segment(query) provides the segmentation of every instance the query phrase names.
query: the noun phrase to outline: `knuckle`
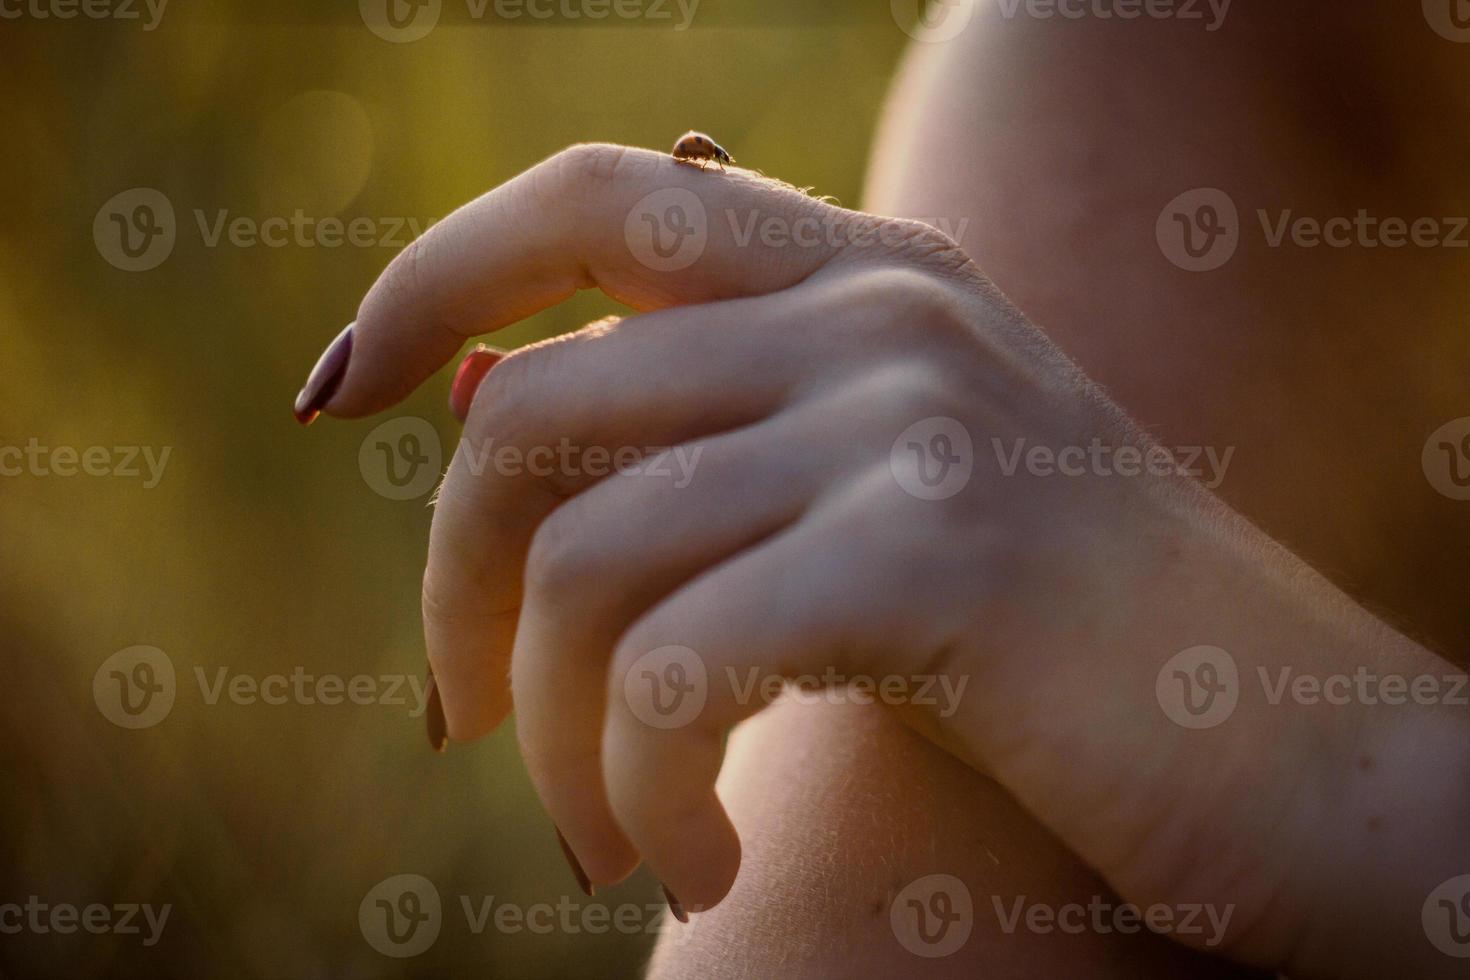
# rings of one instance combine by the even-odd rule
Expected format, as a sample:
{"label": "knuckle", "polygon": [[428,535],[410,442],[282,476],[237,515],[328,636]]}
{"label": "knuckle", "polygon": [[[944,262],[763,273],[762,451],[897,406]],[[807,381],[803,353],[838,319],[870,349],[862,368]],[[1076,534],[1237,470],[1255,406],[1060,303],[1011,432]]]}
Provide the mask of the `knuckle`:
{"label": "knuckle", "polygon": [[436,292],[426,281],[426,269],[431,266],[432,234],[427,234],[412,241],[392,259],[364,298],[359,308],[357,318],[360,323],[376,320],[392,324],[408,318],[420,320],[432,319],[442,324],[443,320],[434,301]]}
{"label": "knuckle", "polygon": [[946,416],[961,413],[963,404],[949,369],[941,363],[922,358],[911,358],[904,361],[886,364],[863,379],[854,395],[859,404],[874,405],[885,416],[892,419],[915,421],[935,416]]}
{"label": "knuckle", "polygon": [[658,637],[663,635],[657,607],[645,613],[625,628],[614,643],[611,664],[610,680],[615,690],[621,690],[624,676],[642,656],[662,645]]}
{"label": "knuckle", "polygon": [[912,219],[888,219],[886,240],[898,254],[925,267],[953,274],[973,267],[973,263],[958,243],[947,233],[927,223]]}
{"label": "knuckle", "polygon": [[525,573],[527,589],[558,602],[571,595],[577,595],[596,573],[595,552],[588,545],[589,538],[582,532],[573,507],[564,504],[542,523],[535,533],[528,553]]}
{"label": "knuckle", "polygon": [[579,143],[561,150],[537,169],[532,186],[543,201],[563,200],[568,194],[598,194],[614,179],[627,151],[626,147],[605,143]]}
{"label": "knuckle", "polygon": [[[964,308],[948,284],[928,272],[909,266],[885,266],[863,271],[845,285],[845,308],[851,318],[860,322],[881,323],[881,328],[892,334],[895,320],[902,322],[906,329],[922,331],[925,336],[947,337],[959,332],[958,328],[968,329]],[[905,343],[910,344],[913,338],[907,337]]]}
{"label": "knuckle", "polygon": [[421,596],[421,613],[428,629],[449,629],[464,617],[461,589],[452,578],[441,573],[434,573],[432,563],[423,576]]}

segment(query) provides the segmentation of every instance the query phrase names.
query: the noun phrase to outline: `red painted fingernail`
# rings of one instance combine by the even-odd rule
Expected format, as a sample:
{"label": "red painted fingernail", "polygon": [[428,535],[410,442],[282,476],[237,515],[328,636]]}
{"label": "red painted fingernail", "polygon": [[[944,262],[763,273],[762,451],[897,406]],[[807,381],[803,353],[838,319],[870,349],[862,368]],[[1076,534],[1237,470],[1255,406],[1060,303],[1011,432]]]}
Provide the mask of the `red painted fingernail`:
{"label": "red painted fingernail", "polygon": [[682,923],[688,923],[689,919],[682,905],[675,896],[671,893],[667,887],[660,884],[670,910],[676,919]]}
{"label": "red painted fingernail", "polygon": [[458,368],[451,387],[450,398],[451,411],[460,422],[465,422],[476,392],[487,373],[506,355],[506,351],[480,344],[465,357]]}
{"label": "red painted fingernail", "polygon": [[558,827],[555,832],[563,854],[581,890],[589,897],[594,896],[595,890],[584,870]]}
{"label": "red painted fingernail", "polygon": [[438,687],[431,666],[427,670],[426,690],[427,694],[426,722],[428,739],[433,750],[442,754],[445,750],[448,743],[447,724]]}
{"label": "red painted fingernail", "polygon": [[311,371],[305,384],[297,395],[293,408],[296,420],[303,425],[308,425],[317,418],[323,407],[335,393],[346,371],[352,348],[354,323],[347,326],[326,348]]}

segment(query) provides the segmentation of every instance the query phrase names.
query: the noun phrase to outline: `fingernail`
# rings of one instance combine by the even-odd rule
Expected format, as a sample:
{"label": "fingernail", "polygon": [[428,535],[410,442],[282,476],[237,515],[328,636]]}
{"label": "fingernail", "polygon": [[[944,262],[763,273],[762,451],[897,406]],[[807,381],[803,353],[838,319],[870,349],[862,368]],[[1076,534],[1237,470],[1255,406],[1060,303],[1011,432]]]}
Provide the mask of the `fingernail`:
{"label": "fingernail", "polygon": [[447,726],[440,695],[431,665],[427,671],[426,689],[427,693],[427,707],[425,713],[428,739],[435,752],[444,753],[448,741]]}
{"label": "fingernail", "polygon": [[594,896],[595,890],[584,870],[558,827],[556,831],[557,839],[563,854],[581,890],[589,897]]}
{"label": "fingernail", "polygon": [[671,893],[667,887],[660,884],[670,910],[676,919],[682,923],[688,923],[688,916],[682,905],[675,896]]}
{"label": "fingernail", "polygon": [[335,393],[346,371],[352,348],[354,322],[343,329],[324,351],[311,371],[305,384],[297,395],[293,408],[296,420],[303,425],[308,425],[317,418],[323,407]]}
{"label": "fingernail", "polygon": [[478,346],[465,357],[458,368],[451,386],[450,399],[451,411],[460,422],[465,422],[476,392],[487,373],[506,355],[506,351],[483,344]]}

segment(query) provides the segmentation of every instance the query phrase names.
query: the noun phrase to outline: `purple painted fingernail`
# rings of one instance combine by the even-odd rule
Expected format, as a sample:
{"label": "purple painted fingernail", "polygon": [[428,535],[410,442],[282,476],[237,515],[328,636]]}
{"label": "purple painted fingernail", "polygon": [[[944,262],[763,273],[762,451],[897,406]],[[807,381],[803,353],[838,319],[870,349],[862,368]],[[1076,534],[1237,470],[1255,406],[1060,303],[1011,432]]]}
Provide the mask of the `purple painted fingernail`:
{"label": "purple painted fingernail", "polygon": [[296,420],[303,425],[308,425],[318,417],[322,408],[335,393],[345,375],[352,348],[354,322],[343,329],[327,347],[313,368],[305,384],[297,396],[293,408]]}
{"label": "purple painted fingernail", "polygon": [[581,890],[589,897],[595,896],[595,889],[565,838],[557,826],[556,831],[557,839],[563,854]]}
{"label": "purple painted fingernail", "polygon": [[428,741],[435,752],[443,753],[448,745],[447,724],[437,683],[431,666],[429,666],[426,675],[427,706],[425,715]]}
{"label": "purple painted fingernail", "polygon": [[671,912],[678,921],[682,923],[688,923],[689,917],[682,904],[669,890],[666,886],[661,885],[666,901]]}

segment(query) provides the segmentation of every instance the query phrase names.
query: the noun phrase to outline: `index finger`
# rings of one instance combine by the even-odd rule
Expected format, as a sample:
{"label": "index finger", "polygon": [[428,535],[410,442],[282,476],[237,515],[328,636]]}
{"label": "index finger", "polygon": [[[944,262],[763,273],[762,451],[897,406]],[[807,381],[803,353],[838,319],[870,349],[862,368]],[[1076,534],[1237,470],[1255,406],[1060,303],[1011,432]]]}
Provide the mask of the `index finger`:
{"label": "index finger", "polygon": [[[778,291],[802,281],[842,251],[843,226],[872,217],[837,208],[781,183],[747,171],[704,171],[657,152],[606,144],[581,144],[564,150],[452,213],[405,249],[388,266],[364,298],[355,321],[327,351],[297,405],[298,416],[320,411],[351,418],[379,411],[402,399],[454,355],[466,338],[501,328],[592,286],[639,311]],[[769,234],[773,218],[785,234]]]}

